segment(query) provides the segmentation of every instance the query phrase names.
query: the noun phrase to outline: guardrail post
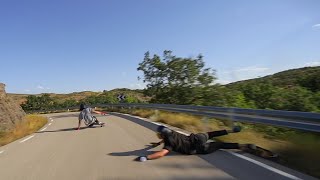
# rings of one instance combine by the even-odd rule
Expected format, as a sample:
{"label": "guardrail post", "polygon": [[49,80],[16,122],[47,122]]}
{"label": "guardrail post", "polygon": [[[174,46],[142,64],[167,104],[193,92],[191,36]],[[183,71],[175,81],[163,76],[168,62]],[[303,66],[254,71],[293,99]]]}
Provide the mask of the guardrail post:
{"label": "guardrail post", "polygon": [[229,110],[230,116],[229,114],[229,119],[227,119],[226,123],[227,121],[227,124],[225,125],[229,126],[234,127],[236,122],[234,119],[234,108],[230,108]]}
{"label": "guardrail post", "polygon": [[154,114],[156,115],[154,115],[157,120],[159,117],[159,110],[155,109],[157,110],[154,110]]}
{"label": "guardrail post", "polygon": [[207,116],[203,116],[201,120],[203,123],[205,127],[203,128],[205,128],[204,131],[209,131],[209,127],[208,126],[209,122],[209,118]]}

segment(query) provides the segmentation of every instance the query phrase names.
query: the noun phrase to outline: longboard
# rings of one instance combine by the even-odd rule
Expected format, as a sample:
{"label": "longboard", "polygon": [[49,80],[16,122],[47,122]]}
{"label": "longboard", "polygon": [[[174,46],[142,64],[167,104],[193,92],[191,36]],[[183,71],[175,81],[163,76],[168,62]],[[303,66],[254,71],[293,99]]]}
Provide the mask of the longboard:
{"label": "longboard", "polygon": [[270,160],[275,161],[279,160],[279,156],[278,154],[264,148],[258,146],[257,145],[255,150],[250,150],[249,153],[257,156],[260,157]]}

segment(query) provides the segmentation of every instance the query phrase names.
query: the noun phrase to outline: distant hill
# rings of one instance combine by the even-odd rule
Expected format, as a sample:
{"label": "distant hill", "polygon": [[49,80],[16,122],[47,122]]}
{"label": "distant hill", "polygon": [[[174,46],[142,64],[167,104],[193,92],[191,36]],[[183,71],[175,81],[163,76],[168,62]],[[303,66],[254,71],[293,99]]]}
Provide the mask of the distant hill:
{"label": "distant hill", "polygon": [[[308,67],[288,70],[260,78],[240,81],[222,86],[224,88],[215,88],[211,89],[212,96],[216,96],[215,101],[203,105],[222,106],[226,106],[263,109],[294,110],[301,111],[320,112],[320,66],[317,67]],[[111,102],[114,103],[119,101],[115,98],[120,94],[124,94],[129,102],[149,102],[151,98],[143,94],[144,90],[134,90],[122,88],[99,92],[83,91],[85,92],[75,92],[67,94],[48,94],[55,102],[46,102],[51,100],[39,100],[49,103],[47,106],[63,107],[72,105],[79,104],[82,100],[87,103]],[[28,96],[27,94],[9,94],[7,95],[20,104],[23,104]],[[37,95],[40,99],[43,94],[39,94]]]}
{"label": "distant hill", "polygon": [[252,79],[248,80],[240,81],[228,84],[226,86],[230,88],[237,88],[240,86],[245,85],[249,83],[262,83],[266,82],[270,83],[274,86],[283,87],[300,86],[314,92],[320,91],[320,66],[316,66],[318,67],[306,67],[297,69],[293,69],[284,71],[271,75],[259,78]]}
{"label": "distant hill", "polygon": [[[124,94],[127,96],[133,96],[140,100],[141,101],[147,101],[151,98],[143,96],[143,90],[134,90],[123,88],[118,88],[120,89],[115,89],[108,91],[104,90],[103,92],[94,92],[90,91],[76,92],[65,94],[45,93],[50,95],[50,97],[58,101],[58,102],[62,102],[69,99],[80,101],[90,96],[97,96],[101,94],[106,92],[115,95],[113,96],[118,96],[118,94]],[[21,94],[8,93],[8,96],[12,99],[19,104],[24,104],[22,103],[26,102],[27,96],[31,95],[32,94]],[[40,94],[33,94],[32,95],[39,96],[43,95],[44,93]]]}

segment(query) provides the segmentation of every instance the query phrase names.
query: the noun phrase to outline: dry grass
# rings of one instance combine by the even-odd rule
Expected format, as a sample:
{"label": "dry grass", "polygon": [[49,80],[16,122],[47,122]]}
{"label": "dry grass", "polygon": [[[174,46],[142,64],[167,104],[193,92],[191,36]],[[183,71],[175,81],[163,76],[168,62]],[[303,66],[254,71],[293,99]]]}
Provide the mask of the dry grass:
{"label": "dry grass", "polygon": [[271,150],[280,149],[285,149],[292,146],[292,143],[288,142],[288,141],[272,139],[267,138],[266,136],[253,130],[244,130],[240,133],[232,134],[227,135],[229,136],[223,136],[216,139],[218,139],[225,142],[234,142],[244,144],[248,143],[252,143],[264,148]]}
{"label": "dry grass", "polygon": [[154,114],[155,114],[155,111],[153,110],[148,110],[140,109],[136,109],[138,110],[133,110],[131,114],[145,118],[149,118],[150,117]]}
{"label": "dry grass", "polygon": [[202,126],[201,119],[202,118],[194,116],[178,113],[174,113],[162,112],[160,111],[156,117],[155,116],[156,120],[157,121],[171,125],[179,128],[188,130],[192,132],[198,132],[202,130]]}
{"label": "dry grass", "polygon": [[0,146],[7,144],[21,138],[33,133],[38,130],[42,127],[47,123],[47,118],[43,117],[44,116],[31,115],[27,115],[22,123],[16,125],[16,127],[12,130],[8,132],[1,132],[0,135]]}

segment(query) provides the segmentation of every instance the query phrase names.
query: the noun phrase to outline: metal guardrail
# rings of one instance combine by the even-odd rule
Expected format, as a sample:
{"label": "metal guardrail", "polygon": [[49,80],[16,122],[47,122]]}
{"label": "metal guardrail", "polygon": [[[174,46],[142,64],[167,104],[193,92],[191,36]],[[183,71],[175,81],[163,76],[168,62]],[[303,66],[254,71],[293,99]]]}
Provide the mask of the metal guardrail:
{"label": "metal guardrail", "polygon": [[[145,104],[123,103],[117,104],[101,104],[91,105],[91,107],[110,107],[143,108],[163,110],[167,111],[184,113],[188,113],[201,116],[212,117],[220,119],[243,122],[263,124],[303,130],[315,132],[320,132],[320,113],[301,112],[295,111],[266,110],[258,109],[229,108],[209,106],[180,105],[164,104]],[[35,113],[47,112],[66,111],[66,109],[75,110],[79,107],[71,107],[69,108],[61,108],[50,110],[46,110],[28,111]]]}
{"label": "metal guardrail", "polygon": [[199,106],[183,105],[161,104],[134,104],[124,103],[122,104],[107,104],[95,105],[98,107],[122,107],[143,108],[156,109],[175,112],[188,113],[204,116],[217,118],[235,121],[266,124],[276,126],[305,130],[307,131],[320,132],[320,113],[301,112],[295,111],[266,110],[254,109],[230,108],[217,107],[209,106]]}

